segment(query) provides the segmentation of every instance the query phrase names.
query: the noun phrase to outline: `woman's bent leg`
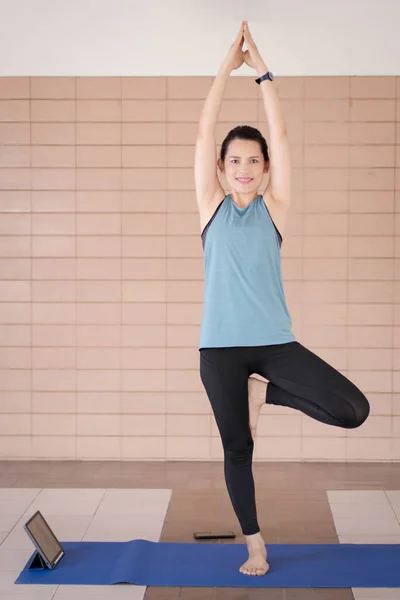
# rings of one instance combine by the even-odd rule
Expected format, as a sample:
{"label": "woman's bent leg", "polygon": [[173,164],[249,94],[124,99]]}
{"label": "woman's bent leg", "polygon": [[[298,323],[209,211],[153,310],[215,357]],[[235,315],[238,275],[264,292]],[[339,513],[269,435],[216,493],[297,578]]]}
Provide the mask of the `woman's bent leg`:
{"label": "woman's bent leg", "polygon": [[365,421],[369,414],[370,410],[369,402],[363,393],[346,377],[318,356],[296,341],[285,344],[270,346],[263,361],[261,355],[257,362],[260,374],[269,380],[266,393],[266,403],[286,406],[296,409],[321,422],[332,425],[345,428],[357,428]]}

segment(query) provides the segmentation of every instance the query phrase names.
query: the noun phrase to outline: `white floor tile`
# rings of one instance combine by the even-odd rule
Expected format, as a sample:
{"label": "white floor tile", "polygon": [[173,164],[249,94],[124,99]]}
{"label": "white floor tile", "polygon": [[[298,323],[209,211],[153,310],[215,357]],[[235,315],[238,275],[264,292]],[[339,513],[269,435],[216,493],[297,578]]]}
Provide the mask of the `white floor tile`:
{"label": "white floor tile", "polygon": [[171,497],[171,490],[167,489],[109,489],[101,502],[96,513],[96,516],[112,514],[134,514],[149,515],[166,513]]}
{"label": "white floor tile", "polygon": [[32,553],[33,549],[31,550],[6,550],[0,549],[0,571],[7,570],[17,570],[25,565]]}
{"label": "white floor tile", "polygon": [[143,529],[144,526],[150,525],[158,530],[162,528],[165,518],[165,511],[161,514],[152,515],[150,519],[148,515],[139,514],[135,515],[131,514],[121,515],[122,514],[106,515],[102,515],[96,514],[90,524],[90,529],[103,528],[103,527],[119,529]]}
{"label": "white floor tile", "polygon": [[6,500],[0,501],[0,515],[9,515],[18,516],[18,517],[30,508],[34,501],[34,499],[31,500],[23,497],[19,498],[12,500]]}
{"label": "white floor tile", "polygon": [[368,534],[355,534],[351,535],[338,535],[340,543],[371,544],[400,544],[400,534],[394,535],[386,534],[388,535]]}
{"label": "white floor tile", "polygon": [[88,598],[91,600],[119,599],[142,600],[146,590],[146,586],[124,585],[118,585],[111,586],[70,586],[60,585],[55,595],[54,600],[87,600]]}
{"label": "white floor tile", "polygon": [[18,515],[6,514],[0,514],[0,531],[9,532],[10,532],[18,521]]}
{"label": "white floor tile", "polygon": [[9,533],[5,539],[2,543],[0,547],[3,550],[24,550],[33,549],[34,547],[31,541],[25,532],[22,528],[18,528]]}
{"label": "white floor tile", "polygon": [[395,513],[397,518],[400,523],[400,490],[397,490],[393,491],[387,491],[386,493],[389,501]]}
{"label": "white floor tile", "polygon": [[380,535],[385,534],[395,535],[400,534],[400,526],[397,520],[394,516],[392,518],[370,519],[362,518],[358,519],[350,517],[351,518],[334,518],[334,522],[337,534],[339,535],[362,534],[376,534]]}
{"label": "white floor tile", "polygon": [[57,515],[93,515],[97,509],[105,494],[106,489],[47,489],[43,489],[29,508],[30,513],[33,514],[36,510],[40,510],[44,516]]}
{"label": "white floor tile", "polygon": [[43,585],[18,585],[14,583],[20,574],[19,570],[10,570],[6,571],[0,571],[0,594],[14,594],[20,596],[24,596],[30,599],[37,597],[32,594],[36,593],[38,597],[44,600],[51,600],[58,586],[59,585],[51,585],[47,584]]}
{"label": "white floor tile", "polygon": [[356,600],[362,600],[366,599],[373,600],[396,600],[400,599],[400,588],[352,588],[353,594]]}
{"label": "white floor tile", "polygon": [[42,489],[39,488],[0,488],[0,502],[11,502],[21,500],[32,502]]}
{"label": "white floor tile", "polygon": [[334,518],[356,518],[383,519],[387,518],[391,519],[395,518],[394,512],[392,507],[388,501],[385,503],[334,503],[330,504],[331,511]]}
{"label": "white floor tile", "polygon": [[[0,600],[19,600],[23,599],[32,600],[53,600],[55,592],[50,590],[44,590],[40,588],[36,589],[31,588],[28,595],[28,590],[18,591],[20,590],[13,590],[7,593],[0,593]],[[24,587],[30,587],[29,585]],[[23,586],[18,586],[19,588]],[[50,587],[49,585],[45,587]]]}
{"label": "white floor tile", "polygon": [[384,490],[337,490],[331,491],[330,489],[327,493],[329,502],[336,503],[385,503],[388,501]]}

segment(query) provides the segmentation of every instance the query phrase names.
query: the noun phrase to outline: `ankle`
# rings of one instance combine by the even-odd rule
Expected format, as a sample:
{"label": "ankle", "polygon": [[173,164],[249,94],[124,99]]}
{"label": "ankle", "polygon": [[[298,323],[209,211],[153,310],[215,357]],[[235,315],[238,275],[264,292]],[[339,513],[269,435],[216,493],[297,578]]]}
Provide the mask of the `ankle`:
{"label": "ankle", "polygon": [[[250,557],[255,556],[262,556],[266,559],[267,555],[266,548],[264,541],[260,533],[253,536],[246,536],[247,548]],[[252,539],[249,542],[249,538],[254,538]]]}
{"label": "ankle", "polygon": [[245,535],[245,539],[248,546],[255,547],[259,546],[260,545],[265,545],[260,531],[255,534],[249,535]]}

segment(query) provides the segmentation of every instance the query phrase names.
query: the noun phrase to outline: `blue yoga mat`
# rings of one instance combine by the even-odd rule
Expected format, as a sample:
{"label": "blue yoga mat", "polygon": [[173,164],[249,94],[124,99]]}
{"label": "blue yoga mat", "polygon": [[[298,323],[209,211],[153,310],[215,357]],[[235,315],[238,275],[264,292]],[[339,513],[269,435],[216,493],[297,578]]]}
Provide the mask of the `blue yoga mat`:
{"label": "blue yoga mat", "polygon": [[400,545],[386,544],[294,544],[266,544],[270,569],[265,576],[247,576],[237,570],[248,557],[247,546],[242,544],[182,543],[151,542],[141,539],[125,542],[63,542],[64,556],[53,570],[28,570],[31,558],[15,582],[19,584],[44,584],[105,585],[124,583],[151,586],[216,587],[273,587],[336,588],[367,587],[373,588],[400,587]]}

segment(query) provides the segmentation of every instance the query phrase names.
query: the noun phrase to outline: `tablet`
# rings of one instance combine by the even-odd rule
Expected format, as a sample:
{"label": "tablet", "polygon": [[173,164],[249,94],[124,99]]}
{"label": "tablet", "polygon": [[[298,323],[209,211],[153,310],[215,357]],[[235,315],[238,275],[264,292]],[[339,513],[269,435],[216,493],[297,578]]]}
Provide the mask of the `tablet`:
{"label": "tablet", "polygon": [[40,556],[47,567],[52,570],[65,553],[59,542],[46,521],[40,511],[36,511],[36,513],[25,523],[24,528],[30,538],[37,549]]}

